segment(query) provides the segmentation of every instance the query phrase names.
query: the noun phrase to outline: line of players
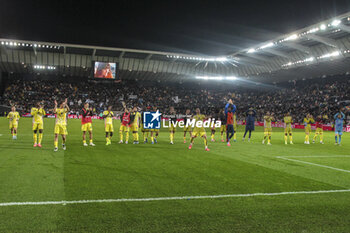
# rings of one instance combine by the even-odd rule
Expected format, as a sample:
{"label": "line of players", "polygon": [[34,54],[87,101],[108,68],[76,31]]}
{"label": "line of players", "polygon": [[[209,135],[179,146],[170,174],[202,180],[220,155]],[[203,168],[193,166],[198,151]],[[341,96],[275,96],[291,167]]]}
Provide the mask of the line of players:
{"label": "line of players", "polygon": [[[121,125],[119,131],[120,140],[119,143],[123,143],[125,133],[125,143],[128,144],[130,130],[132,133],[134,145],[139,143],[139,128],[141,128],[144,143],[148,142],[149,132],[152,144],[157,143],[157,138],[159,134],[159,129],[144,129],[142,116],[138,111],[136,106],[131,109],[127,108],[123,102],[124,112],[121,117]],[[236,107],[230,99],[223,110],[220,111],[218,115],[212,116],[206,116],[201,113],[199,108],[195,109],[196,114],[192,116],[189,108],[184,115],[189,116],[184,119],[186,125],[187,121],[191,119],[195,119],[195,121],[205,121],[206,119],[216,117],[222,124],[220,128],[221,137],[221,141],[227,143],[227,146],[231,146],[230,141],[232,137],[236,141],[237,122],[236,113]],[[58,151],[58,138],[60,134],[62,138],[62,148],[66,151],[67,120],[67,114],[69,110],[66,98],[60,105],[55,100],[55,106],[53,110],[56,116],[54,132],[54,150]],[[42,142],[44,125],[43,118],[46,114],[43,103],[39,101],[36,106],[31,109],[34,147],[42,147],[41,142]],[[96,146],[93,142],[92,123],[93,109],[89,107],[89,103],[85,103],[81,113],[82,117],[81,122],[81,128],[83,136],[83,146]],[[304,118],[305,134],[305,144],[310,144],[309,139],[311,131],[311,124],[316,123],[316,130],[313,139],[314,144],[318,136],[322,145],[323,143],[323,124],[330,119],[326,114],[317,116],[316,120],[309,114]],[[192,128],[189,126],[184,128],[184,143],[186,143],[186,134],[188,133],[191,139],[189,149],[192,149],[194,139],[199,136],[203,138],[204,142],[205,150],[209,151],[206,132],[204,127],[196,127]],[[114,114],[110,105],[102,116],[104,118],[105,128],[106,145],[110,145],[114,133],[113,122]],[[343,126],[345,118],[345,114],[341,111],[334,115],[335,122],[334,126],[335,130],[335,144],[340,145],[343,132]],[[271,145],[272,123],[275,119],[273,113],[267,112],[264,118],[264,137],[262,143],[263,145],[267,140],[267,145]],[[244,142],[247,133],[249,132],[248,141],[250,141],[251,135],[255,128],[256,111],[251,108],[246,112],[246,121],[245,132],[243,138]],[[10,128],[13,139],[17,139],[17,133],[18,123],[20,116],[13,105],[7,117],[10,121]],[[289,112],[283,119],[284,124],[285,144],[288,144],[288,137],[290,144],[293,144],[292,129],[293,120]],[[171,123],[169,128],[170,136],[170,143],[174,145],[174,135],[176,131],[175,122],[177,121],[175,109],[171,106],[169,110],[169,115],[174,116],[169,119]],[[211,129],[211,141],[215,142],[215,127]],[[86,131],[89,135],[89,145],[86,141]],[[156,112],[157,108],[153,107],[152,111]],[[226,140],[224,140],[224,134],[226,131]]]}

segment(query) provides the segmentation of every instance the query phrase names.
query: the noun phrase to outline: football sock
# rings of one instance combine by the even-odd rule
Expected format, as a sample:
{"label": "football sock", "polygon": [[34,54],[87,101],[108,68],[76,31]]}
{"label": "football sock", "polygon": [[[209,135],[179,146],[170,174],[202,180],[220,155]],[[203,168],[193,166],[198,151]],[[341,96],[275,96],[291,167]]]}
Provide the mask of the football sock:
{"label": "football sock", "polygon": [[89,142],[92,143],[93,143],[93,140],[91,138]]}
{"label": "football sock", "polygon": [[172,142],[174,137],[174,133],[170,133],[170,141]]}
{"label": "football sock", "polygon": [[120,131],[119,136],[120,136],[120,140],[123,141],[123,135],[122,131]]}
{"label": "football sock", "polygon": [[318,135],[317,133],[316,133],[313,138],[313,141],[315,141]]}
{"label": "football sock", "polygon": [[33,135],[34,144],[37,143],[37,134],[35,132]]}
{"label": "football sock", "polygon": [[284,136],[285,142],[286,144],[287,142],[287,135]]}
{"label": "football sock", "polygon": [[324,133],[320,134],[320,141],[324,142],[323,141],[323,134]]}
{"label": "football sock", "polygon": [[337,143],[338,142],[337,137],[336,135],[335,137],[335,143]]}
{"label": "football sock", "polygon": [[207,143],[207,139],[205,138],[204,138],[204,142],[206,149],[208,145]]}
{"label": "football sock", "polygon": [[43,133],[39,133],[38,142],[40,144],[41,144],[43,135]]}
{"label": "football sock", "polygon": [[126,132],[126,141],[130,140],[129,139],[129,132]]}
{"label": "football sock", "polygon": [[83,140],[83,143],[86,144],[86,140]]}
{"label": "football sock", "polygon": [[291,134],[289,137],[290,138],[290,142],[294,141],[293,140],[293,138]]}
{"label": "football sock", "polygon": [[58,148],[58,141],[54,141],[54,147],[57,148]]}
{"label": "football sock", "polygon": [[339,145],[341,142],[341,138],[342,138],[340,134],[339,136]]}
{"label": "football sock", "polygon": [[211,140],[213,140],[215,136],[215,134],[211,134]]}
{"label": "football sock", "polygon": [[268,143],[272,142],[271,141],[271,136],[269,136],[268,139]]}
{"label": "football sock", "polygon": [[155,137],[151,136],[151,142],[154,142],[154,138]]}

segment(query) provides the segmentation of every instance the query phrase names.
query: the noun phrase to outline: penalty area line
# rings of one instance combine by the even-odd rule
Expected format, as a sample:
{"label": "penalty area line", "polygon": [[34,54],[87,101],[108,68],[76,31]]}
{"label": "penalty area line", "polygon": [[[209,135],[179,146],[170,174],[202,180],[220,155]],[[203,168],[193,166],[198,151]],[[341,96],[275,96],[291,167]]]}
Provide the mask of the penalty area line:
{"label": "penalty area line", "polygon": [[325,165],[318,164],[310,162],[308,162],[300,160],[293,159],[279,156],[275,157],[281,159],[294,162],[301,163],[309,165],[321,167],[343,172],[350,173],[350,170],[347,170],[333,167]]}
{"label": "penalty area line", "polygon": [[168,197],[141,198],[130,198],[112,199],[90,200],[84,200],[62,201],[51,201],[29,202],[8,202],[0,203],[0,207],[13,206],[22,206],[45,205],[59,205],[78,204],[101,203],[134,202],[140,202],[161,201],[182,200],[205,199],[212,199],[235,198],[251,197],[262,196],[271,196],[294,195],[301,195],[316,194],[339,193],[343,193],[350,192],[350,189],[345,189],[343,190],[329,190],[307,191],[281,192],[273,193],[261,193],[239,194],[213,195],[201,196],[190,196]]}

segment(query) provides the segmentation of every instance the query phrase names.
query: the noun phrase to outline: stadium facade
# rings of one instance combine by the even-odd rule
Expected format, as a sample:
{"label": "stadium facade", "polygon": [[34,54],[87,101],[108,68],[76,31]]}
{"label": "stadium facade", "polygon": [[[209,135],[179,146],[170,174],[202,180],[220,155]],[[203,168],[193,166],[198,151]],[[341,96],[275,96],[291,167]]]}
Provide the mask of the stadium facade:
{"label": "stadium facade", "polygon": [[155,51],[105,47],[46,42],[9,39],[0,39],[0,69],[3,73],[12,74],[37,74],[91,77],[93,61],[112,62],[118,63],[118,76],[122,79],[154,80],[171,81],[182,81],[193,80],[194,78],[219,80],[226,79],[230,81],[237,79],[250,80],[256,82],[273,83],[290,80],[305,79],[340,74],[350,73],[350,12],[281,36],[250,48],[216,57]]}

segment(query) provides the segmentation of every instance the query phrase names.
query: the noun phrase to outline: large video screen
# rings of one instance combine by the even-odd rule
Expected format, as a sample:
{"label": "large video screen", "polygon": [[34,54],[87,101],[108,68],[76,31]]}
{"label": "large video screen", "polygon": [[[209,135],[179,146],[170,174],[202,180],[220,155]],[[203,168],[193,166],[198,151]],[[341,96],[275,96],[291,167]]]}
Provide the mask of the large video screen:
{"label": "large video screen", "polygon": [[117,73],[116,71],[117,67],[117,63],[100,62],[96,61],[94,64],[94,78],[99,78],[112,79],[116,79],[116,75]]}

